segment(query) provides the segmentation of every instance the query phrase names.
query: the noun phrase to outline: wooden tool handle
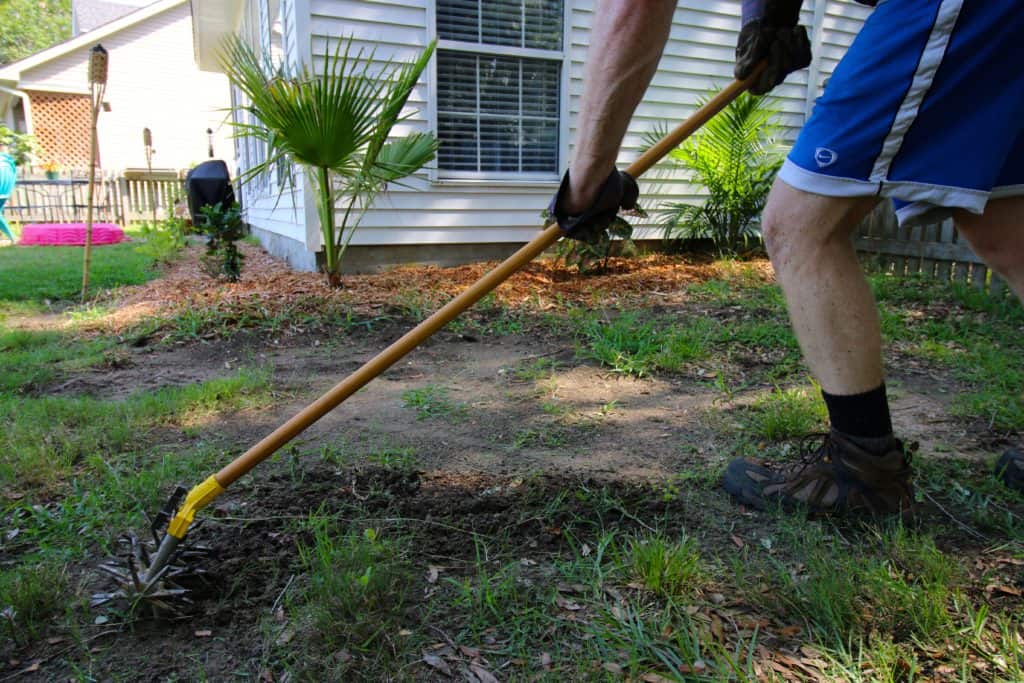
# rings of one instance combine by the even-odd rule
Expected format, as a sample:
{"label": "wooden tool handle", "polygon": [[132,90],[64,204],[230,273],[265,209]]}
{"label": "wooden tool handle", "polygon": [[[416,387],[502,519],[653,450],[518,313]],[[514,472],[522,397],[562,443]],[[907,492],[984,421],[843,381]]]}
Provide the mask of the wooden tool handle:
{"label": "wooden tool handle", "polygon": [[[220,486],[226,488],[395,363],[449,322],[466,310],[557,241],[563,234],[557,224],[549,224],[539,235],[432,315],[412,329],[327,392],[219,471],[215,477]],[[762,66],[746,79],[733,82],[637,159],[625,170],[636,179],[742,93],[761,74]]]}

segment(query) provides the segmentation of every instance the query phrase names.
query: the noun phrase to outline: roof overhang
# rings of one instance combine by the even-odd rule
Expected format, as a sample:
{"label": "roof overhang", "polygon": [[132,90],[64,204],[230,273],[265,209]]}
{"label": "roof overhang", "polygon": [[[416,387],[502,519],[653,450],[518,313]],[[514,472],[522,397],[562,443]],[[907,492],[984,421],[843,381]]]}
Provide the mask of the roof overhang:
{"label": "roof overhang", "polygon": [[69,39],[22,59],[0,67],[0,83],[11,85],[19,84],[24,72],[70,53],[83,47],[90,47],[102,40],[124,29],[135,25],[165,11],[182,4],[186,0],[159,0],[151,4],[131,12],[113,21]]}
{"label": "roof overhang", "polygon": [[244,0],[190,0],[195,52],[195,60],[201,71],[224,72],[218,56],[219,51],[226,37],[236,32],[241,22]]}

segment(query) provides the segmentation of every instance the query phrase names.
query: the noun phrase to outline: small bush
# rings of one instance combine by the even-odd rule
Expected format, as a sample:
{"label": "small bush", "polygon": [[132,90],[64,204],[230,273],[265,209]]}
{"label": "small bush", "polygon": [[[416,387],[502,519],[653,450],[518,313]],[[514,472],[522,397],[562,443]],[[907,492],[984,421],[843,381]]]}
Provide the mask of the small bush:
{"label": "small bush", "polygon": [[198,232],[207,236],[208,240],[206,253],[202,259],[202,269],[210,276],[216,278],[222,277],[231,282],[236,282],[240,279],[243,257],[235,242],[245,237],[246,227],[241,218],[240,206],[236,203],[225,209],[219,201],[217,204],[204,206],[200,208],[201,218],[195,227]]}

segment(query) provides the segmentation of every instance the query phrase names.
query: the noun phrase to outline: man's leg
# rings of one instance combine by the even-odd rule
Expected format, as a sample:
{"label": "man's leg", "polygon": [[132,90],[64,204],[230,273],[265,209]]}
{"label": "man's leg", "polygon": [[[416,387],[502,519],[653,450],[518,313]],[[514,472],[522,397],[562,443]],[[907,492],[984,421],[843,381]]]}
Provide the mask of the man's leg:
{"label": "man's leg", "polygon": [[[953,215],[959,232],[969,243],[975,252],[980,257],[1005,280],[1020,300],[1024,304],[1024,197],[1013,197],[990,201],[981,215],[959,210]],[[996,474],[1008,486],[1024,493],[1024,451],[1009,448],[996,463]]]}
{"label": "man's leg", "polygon": [[961,210],[955,212],[954,217],[959,232],[968,241],[975,253],[1004,278],[1020,300],[1024,303],[1024,197],[1011,197],[990,201],[986,206],[984,213],[980,215]]}
{"label": "man's leg", "polygon": [[761,221],[766,245],[787,302],[791,320],[809,368],[821,384],[833,431],[811,459],[791,468],[772,468],[740,458],[731,462],[722,481],[726,490],[745,503],[761,508],[773,503],[805,505],[816,511],[864,511],[879,514],[905,511],[911,504],[909,460],[893,435],[883,380],[880,327],[876,304],[853,248],[850,234],[877,202],[877,197],[830,197],[804,192],[777,179]]}
{"label": "man's leg", "polygon": [[829,197],[808,193],[777,180],[764,210],[762,225],[766,247],[787,302],[790,318],[808,366],[825,392],[837,395],[854,395],[875,389],[882,384],[881,339],[877,307],[852,245],[851,233],[878,201],[877,197]]}

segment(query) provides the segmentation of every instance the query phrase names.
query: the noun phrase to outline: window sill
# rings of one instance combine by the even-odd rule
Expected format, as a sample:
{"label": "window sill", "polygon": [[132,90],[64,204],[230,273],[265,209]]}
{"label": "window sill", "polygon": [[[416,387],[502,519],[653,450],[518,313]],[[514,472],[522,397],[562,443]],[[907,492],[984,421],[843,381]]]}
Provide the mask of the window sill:
{"label": "window sill", "polygon": [[433,178],[430,183],[435,186],[471,188],[534,188],[548,190],[555,190],[559,185],[561,179],[555,178],[548,180],[526,179],[516,179],[454,178]]}

